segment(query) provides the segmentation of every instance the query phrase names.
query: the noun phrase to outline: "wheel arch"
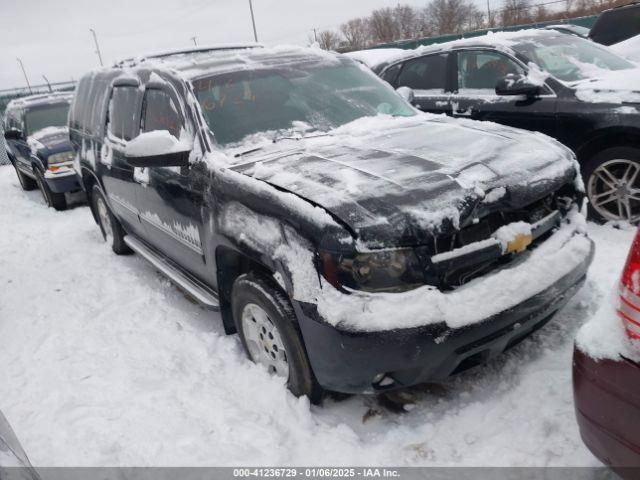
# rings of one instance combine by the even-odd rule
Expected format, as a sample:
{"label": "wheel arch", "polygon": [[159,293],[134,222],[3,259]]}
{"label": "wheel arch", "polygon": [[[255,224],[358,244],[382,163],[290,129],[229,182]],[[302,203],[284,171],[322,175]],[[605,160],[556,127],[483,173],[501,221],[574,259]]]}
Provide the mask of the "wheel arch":
{"label": "wheel arch", "polygon": [[93,198],[93,189],[94,185],[99,184],[98,180],[94,172],[85,167],[82,167],[81,172],[81,176],[82,186],[87,198],[87,202],[88,204],[95,222],[98,224],[98,216],[94,206]]}
{"label": "wheel arch", "polygon": [[273,276],[275,272],[261,262],[250,256],[228,246],[218,246],[215,252],[216,266],[217,272],[216,272],[221,315],[226,335],[236,333],[236,329],[231,308],[231,295],[234,282],[241,275],[251,272],[268,276]]}
{"label": "wheel arch", "polygon": [[581,163],[588,161],[592,157],[599,152],[608,148],[627,146],[635,146],[640,148],[640,128],[624,127],[613,127],[591,132],[589,140],[576,149],[576,154]]}

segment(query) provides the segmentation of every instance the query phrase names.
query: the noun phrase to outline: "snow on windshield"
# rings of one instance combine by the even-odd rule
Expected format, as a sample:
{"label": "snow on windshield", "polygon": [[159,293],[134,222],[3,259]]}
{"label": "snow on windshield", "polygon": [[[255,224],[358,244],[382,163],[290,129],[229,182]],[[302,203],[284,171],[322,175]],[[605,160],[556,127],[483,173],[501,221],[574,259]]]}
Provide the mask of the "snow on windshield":
{"label": "snow on windshield", "polygon": [[387,114],[395,116],[414,116],[414,110],[392,90],[376,77],[356,64],[349,63],[311,68],[301,65],[294,65],[287,68],[250,70],[242,70],[220,75],[215,75],[198,79],[193,82],[194,91],[205,120],[213,133],[217,143],[224,145],[238,142],[248,136],[271,131],[287,130],[302,124],[305,131],[314,130],[326,131],[365,116],[374,116],[378,114]]}

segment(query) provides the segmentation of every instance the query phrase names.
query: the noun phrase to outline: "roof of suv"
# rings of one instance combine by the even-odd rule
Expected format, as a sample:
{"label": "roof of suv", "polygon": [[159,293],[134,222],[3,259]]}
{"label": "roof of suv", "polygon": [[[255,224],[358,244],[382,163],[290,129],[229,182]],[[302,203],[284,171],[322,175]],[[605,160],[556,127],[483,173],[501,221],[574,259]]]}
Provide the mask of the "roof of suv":
{"label": "roof of suv", "polygon": [[28,107],[59,103],[66,101],[70,102],[73,98],[73,92],[52,92],[50,93],[33,95],[19,98],[13,100],[7,105],[7,109],[22,107]]}
{"label": "roof of suv", "polygon": [[116,64],[115,68],[155,68],[170,69],[179,71],[188,78],[197,78],[205,75],[225,73],[250,68],[280,68],[291,64],[312,63],[317,63],[321,61],[337,61],[338,55],[315,48],[308,48],[293,46],[283,46],[266,48],[258,44],[246,44],[248,45],[232,46],[202,47],[143,56],[122,61]]}
{"label": "roof of suv", "polygon": [[432,53],[436,53],[459,47],[487,47],[508,48],[523,40],[535,37],[560,37],[568,35],[568,34],[553,30],[539,29],[526,29],[512,32],[490,32],[480,36],[476,36],[438,44],[423,46],[410,50],[404,50],[392,49],[397,53],[384,56],[380,54],[380,51],[385,49],[377,49],[358,51],[349,53],[348,56],[361,61],[366,64],[377,73],[380,73],[383,69],[389,65],[397,62]]}

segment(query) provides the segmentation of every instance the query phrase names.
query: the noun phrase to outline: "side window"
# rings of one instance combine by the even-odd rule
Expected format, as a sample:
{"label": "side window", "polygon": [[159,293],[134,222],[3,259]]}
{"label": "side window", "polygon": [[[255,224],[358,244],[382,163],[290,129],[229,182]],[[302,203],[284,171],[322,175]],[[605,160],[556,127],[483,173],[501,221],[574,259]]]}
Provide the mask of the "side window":
{"label": "side window", "polygon": [[509,74],[523,74],[524,70],[518,64],[508,57],[498,52],[482,51],[460,51],[457,55],[458,79],[458,89],[489,89],[494,92],[495,87],[499,80]]}
{"label": "side window", "polygon": [[392,66],[385,71],[382,75],[381,78],[390,84],[395,87],[395,83],[398,76],[398,74],[402,66],[402,64],[399,64]]}
{"label": "side window", "polygon": [[446,87],[447,54],[435,54],[407,61],[403,66],[397,81],[397,86],[405,86],[417,90],[438,90],[443,92]]}
{"label": "side window", "polygon": [[175,104],[169,94],[161,90],[155,89],[148,89],[145,94],[142,122],[142,132],[148,132],[158,130],[166,130],[176,138],[180,138],[180,130],[182,125],[181,118]]}
{"label": "side window", "polygon": [[137,87],[122,86],[124,87],[114,87],[112,93],[111,100],[109,105],[108,122],[108,130],[113,136],[127,141],[137,136],[139,123]]}

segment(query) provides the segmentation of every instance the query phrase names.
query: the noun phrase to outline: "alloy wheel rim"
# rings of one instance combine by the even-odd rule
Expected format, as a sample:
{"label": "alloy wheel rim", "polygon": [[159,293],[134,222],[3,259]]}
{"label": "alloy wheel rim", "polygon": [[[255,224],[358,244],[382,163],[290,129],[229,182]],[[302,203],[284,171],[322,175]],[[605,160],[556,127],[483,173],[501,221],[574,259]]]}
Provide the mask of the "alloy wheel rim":
{"label": "alloy wheel rim", "polygon": [[244,336],[251,358],[254,362],[265,366],[269,372],[283,378],[289,378],[289,366],[285,347],[277,328],[265,310],[257,304],[249,303],[243,309],[241,318]]}
{"label": "alloy wheel rim", "polygon": [[599,166],[590,176],[587,187],[589,199],[594,209],[606,220],[625,220],[636,224],[640,219],[640,165],[632,160],[620,159],[614,159],[606,162]]}
{"label": "alloy wheel rim", "polygon": [[113,237],[113,233],[111,221],[105,202],[102,198],[98,198],[97,202],[97,206],[98,214],[102,228],[105,236],[105,240],[108,240]]}

